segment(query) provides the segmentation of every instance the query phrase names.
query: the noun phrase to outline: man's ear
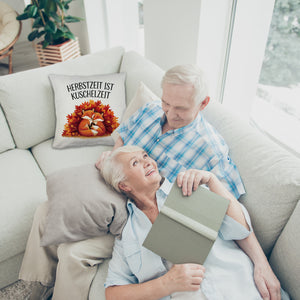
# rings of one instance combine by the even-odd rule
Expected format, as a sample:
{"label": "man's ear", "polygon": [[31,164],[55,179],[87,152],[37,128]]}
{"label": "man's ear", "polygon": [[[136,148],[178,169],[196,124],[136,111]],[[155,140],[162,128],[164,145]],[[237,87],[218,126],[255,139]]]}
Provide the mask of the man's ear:
{"label": "man's ear", "polygon": [[200,106],[200,111],[204,109],[208,104],[210,100],[210,97],[207,96],[201,103]]}
{"label": "man's ear", "polygon": [[124,192],[126,193],[131,191],[131,188],[124,183],[125,182],[120,182],[118,185],[119,189]]}

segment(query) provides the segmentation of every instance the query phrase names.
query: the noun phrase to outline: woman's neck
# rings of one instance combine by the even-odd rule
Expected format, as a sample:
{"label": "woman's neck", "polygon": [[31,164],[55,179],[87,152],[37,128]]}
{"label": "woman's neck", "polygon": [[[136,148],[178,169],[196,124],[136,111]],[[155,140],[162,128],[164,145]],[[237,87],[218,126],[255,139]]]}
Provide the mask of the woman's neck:
{"label": "woman's neck", "polygon": [[135,191],[131,196],[132,199],[140,210],[144,212],[151,222],[153,223],[157,216],[159,212],[157,204],[156,193],[156,189],[154,192],[153,190],[148,192],[146,191],[139,192]]}

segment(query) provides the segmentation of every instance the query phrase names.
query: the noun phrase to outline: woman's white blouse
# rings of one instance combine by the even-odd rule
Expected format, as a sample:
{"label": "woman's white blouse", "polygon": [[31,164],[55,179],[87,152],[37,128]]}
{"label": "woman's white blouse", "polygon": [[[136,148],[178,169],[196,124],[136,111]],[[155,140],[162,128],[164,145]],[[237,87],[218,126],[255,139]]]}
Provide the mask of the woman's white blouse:
{"label": "woman's white blouse", "polygon": [[[219,235],[210,252],[204,264],[206,269],[204,279],[201,284],[201,289],[208,300],[218,300],[227,299],[234,300],[247,299],[251,300],[262,299],[255,285],[253,277],[253,264],[249,258],[237,245],[233,240],[239,240],[248,237],[252,230],[250,218],[246,209],[242,206],[245,217],[251,231],[248,230],[230,217],[226,215],[219,231]],[[105,287],[140,283],[159,277],[166,273],[169,266],[162,258],[149,250],[143,247],[142,244],[151,228],[152,224],[145,214],[135,206],[133,202],[128,200],[127,206],[129,213],[129,217],[126,225],[123,231],[121,240],[116,238],[112,258],[109,265],[108,275],[105,283]],[[156,194],[159,209],[162,207],[172,186],[166,179]],[[169,296],[161,299],[172,299]],[[192,295],[194,300],[196,295]]]}

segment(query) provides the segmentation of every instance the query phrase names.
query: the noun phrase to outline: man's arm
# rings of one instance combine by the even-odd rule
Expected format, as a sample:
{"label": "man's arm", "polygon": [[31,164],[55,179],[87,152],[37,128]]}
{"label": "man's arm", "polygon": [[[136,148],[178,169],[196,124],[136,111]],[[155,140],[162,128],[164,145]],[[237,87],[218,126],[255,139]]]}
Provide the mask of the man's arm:
{"label": "man's arm", "polygon": [[270,266],[268,261],[253,231],[247,238],[240,240],[235,241],[239,246],[248,256],[252,261],[254,265],[254,279],[258,289],[263,299],[280,300],[281,298],[280,283]]}
{"label": "man's arm", "polygon": [[[248,256],[252,261],[254,265],[254,280],[263,299],[279,300],[281,299],[280,288],[280,283],[274,273],[253,231],[247,238],[235,241],[239,246]],[[249,230],[249,228],[240,204],[234,196],[229,192],[215,175],[210,172],[191,169],[187,171],[179,173],[177,180],[177,184],[182,188],[183,194],[188,195],[192,194],[192,190],[196,190],[200,184],[206,184],[212,192],[214,192],[230,200],[230,204],[226,214],[231,217]]]}

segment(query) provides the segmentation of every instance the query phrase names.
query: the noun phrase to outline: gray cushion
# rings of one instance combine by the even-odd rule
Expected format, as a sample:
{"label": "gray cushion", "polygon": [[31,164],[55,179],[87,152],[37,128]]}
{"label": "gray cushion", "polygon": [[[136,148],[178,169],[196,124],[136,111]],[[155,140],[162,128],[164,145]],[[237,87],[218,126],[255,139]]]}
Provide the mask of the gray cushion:
{"label": "gray cushion", "polygon": [[117,236],[121,235],[122,230],[127,220],[126,198],[106,185],[99,172],[94,165],[84,165],[77,167],[69,168],[58,171],[52,174],[47,177],[47,191],[49,203],[49,211],[47,216],[45,230],[41,242],[41,246],[77,241],[104,235],[110,233]]}
{"label": "gray cushion", "polygon": [[219,131],[229,145],[231,156],[237,165],[241,175],[247,193],[240,198],[247,208],[250,214],[255,232],[266,254],[269,255],[271,250],[293,211],[300,197],[300,160],[289,153],[264,136],[245,122],[218,103],[210,103],[204,111],[204,114],[209,122]]}
{"label": "gray cushion", "polygon": [[300,261],[299,257],[300,249],[300,205],[299,201],[293,213],[280,236],[276,243],[271,255],[270,259],[270,263],[273,269],[279,278],[283,288],[288,291],[292,299],[299,299],[300,291]]}
{"label": "gray cushion", "polygon": [[0,79],[0,103],[5,113],[16,144],[19,148],[26,149],[54,136],[55,126],[55,121],[54,98],[50,82],[48,78],[48,74],[81,75],[106,74],[118,72],[124,50],[123,48],[119,47],[79,57],[75,59],[45,67],[13,74],[9,76],[2,76]]}

